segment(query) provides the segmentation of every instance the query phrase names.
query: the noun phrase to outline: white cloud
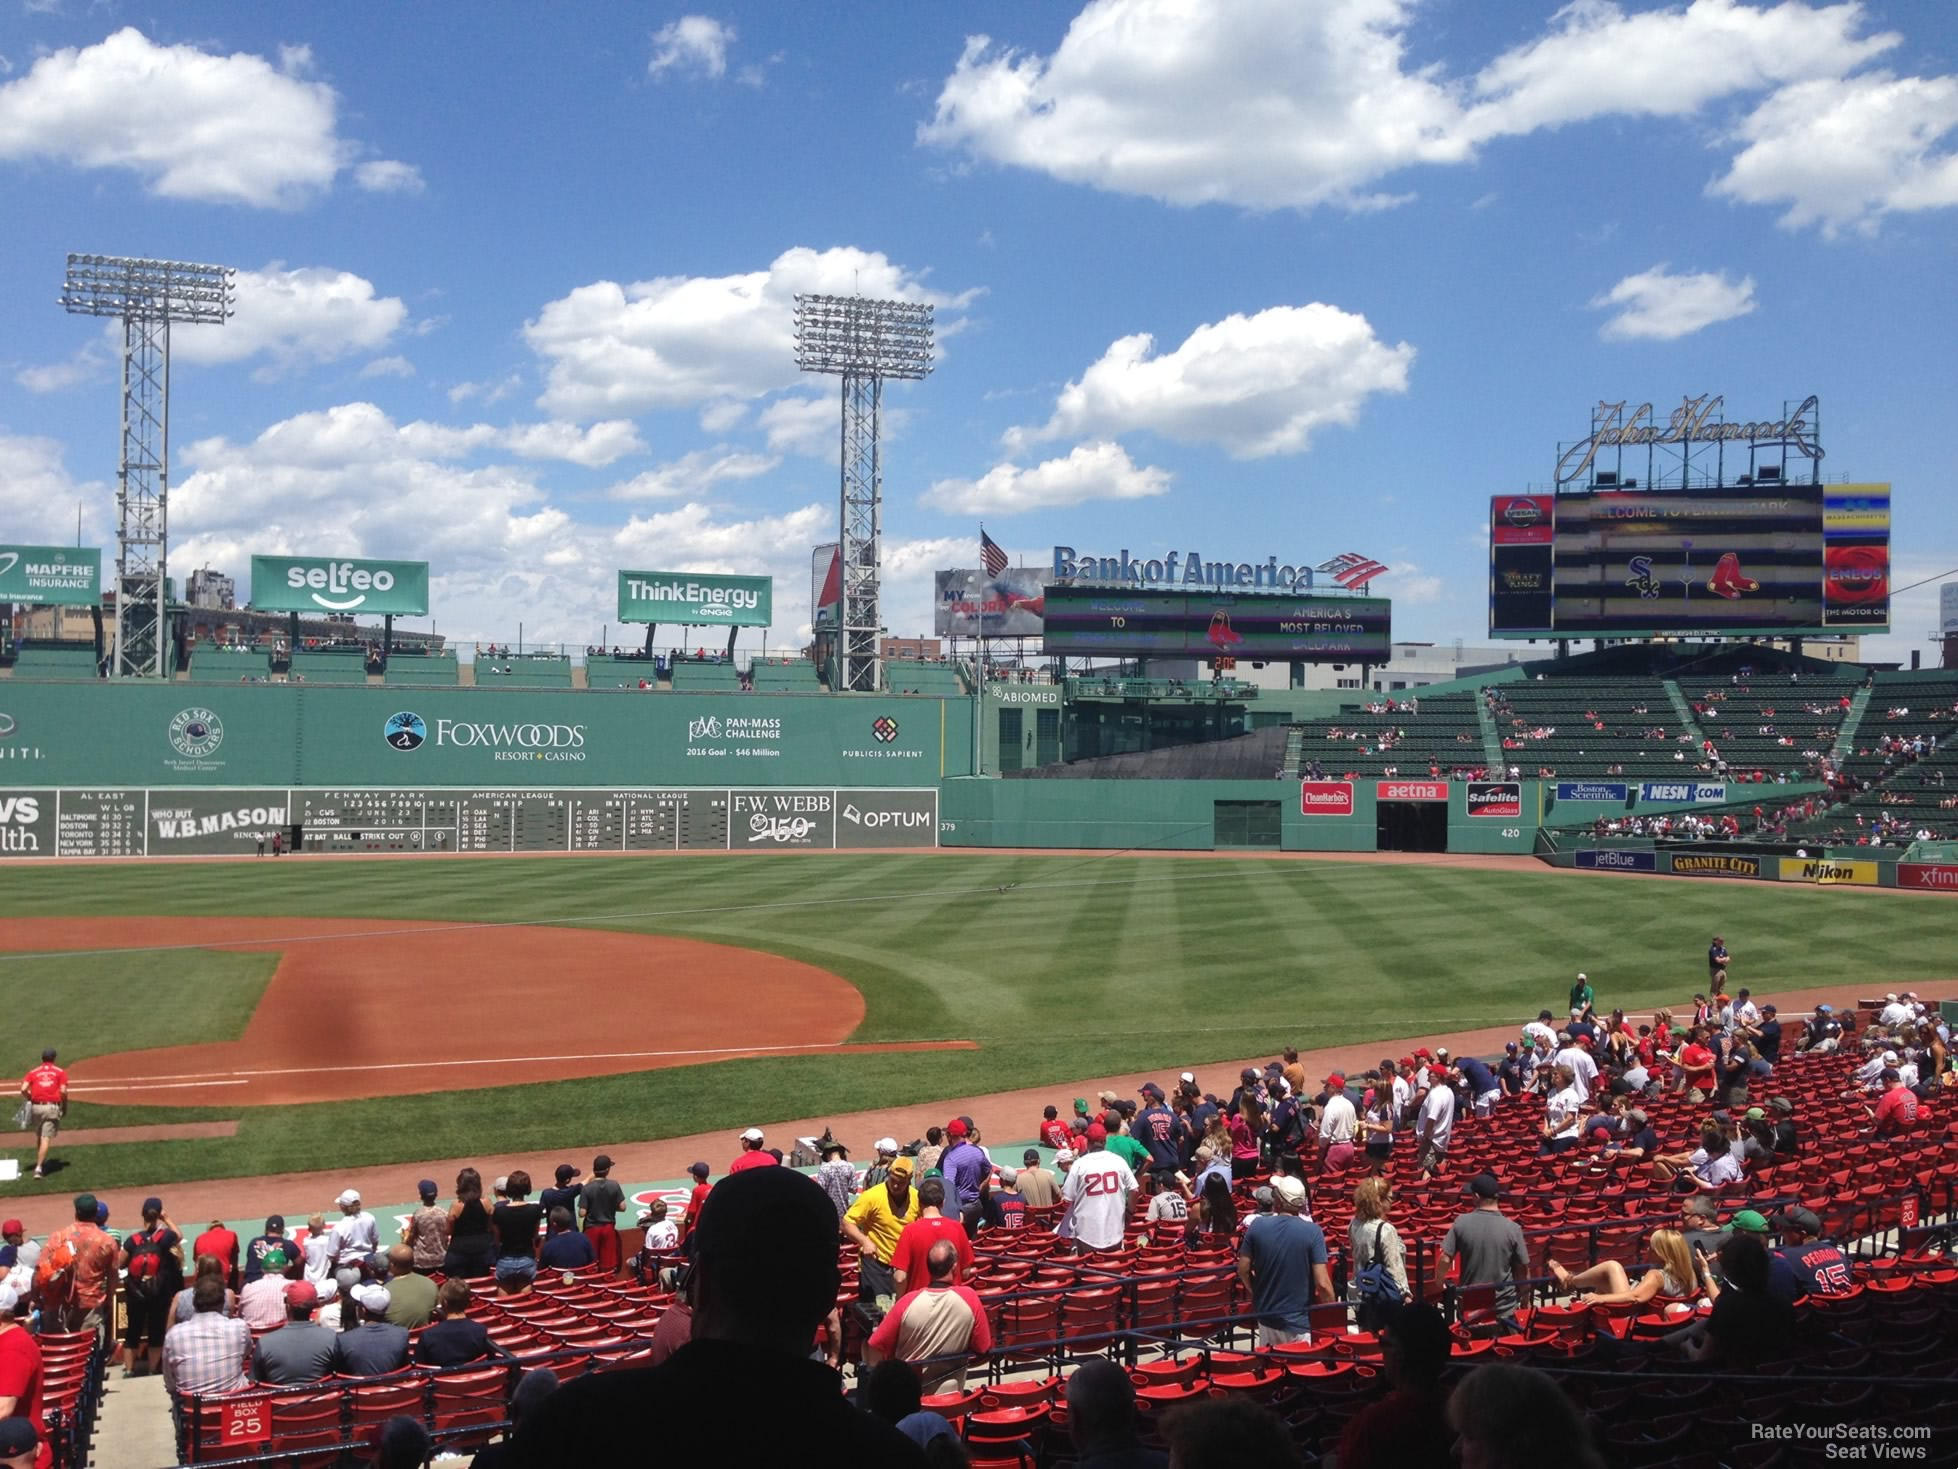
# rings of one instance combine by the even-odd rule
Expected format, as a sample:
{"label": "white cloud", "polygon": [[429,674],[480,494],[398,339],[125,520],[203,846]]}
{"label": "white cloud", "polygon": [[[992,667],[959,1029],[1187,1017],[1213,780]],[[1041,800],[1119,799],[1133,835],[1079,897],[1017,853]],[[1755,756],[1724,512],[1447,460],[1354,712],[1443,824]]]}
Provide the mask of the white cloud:
{"label": "white cloud", "polygon": [[395,160],[373,160],[357,165],[354,171],[354,181],[359,188],[368,192],[385,193],[420,194],[425,191],[425,182],[418,166]]}
{"label": "white cloud", "polygon": [[272,425],[248,446],[233,446],[221,438],[202,440],[190,450],[199,467],[212,468],[248,460],[265,460],[290,465],[316,465],[326,462],[374,464],[405,456],[434,461],[462,460],[489,450],[507,451],[525,458],[568,462],[598,468],[646,448],[631,421],[606,420],[583,428],[558,422],[497,426],[482,424],[456,426],[418,420],[398,425],[373,403],[355,402],[297,415]]}
{"label": "white cloud", "polygon": [[1958,77],[1900,78],[1877,72],[1846,79],[1818,79],[1790,87],[1769,98],[1740,125],[1736,137],[1745,144],[1726,173],[1709,186],[1710,193],[1750,204],[1788,204],[1780,223],[1790,229],[1818,223],[1831,237],[1845,226],[1872,233],[1885,214],[1958,206],[1958,156],[1949,139],[1958,124]]}
{"label": "white cloud", "polygon": [[208,364],[237,362],[263,355],[270,360],[263,372],[273,374],[383,346],[407,318],[407,306],[397,297],[378,296],[372,282],[350,272],[320,266],[286,270],[276,261],[262,270],[238,272],[236,315],[222,326],[180,326],[173,329],[173,353],[185,362]]}
{"label": "white cloud", "polygon": [[724,433],[742,421],[747,414],[747,404],[734,400],[721,400],[706,404],[701,408],[698,421],[703,432],[710,434]]}
{"label": "white cloud", "polygon": [[112,502],[108,486],[75,481],[65,467],[62,444],[50,438],[0,434],[0,521],[11,540],[28,543],[69,544],[75,537],[78,507],[82,513],[82,543],[100,545],[111,534],[107,510]]}
{"label": "white cloud", "polygon": [[610,498],[621,500],[660,499],[702,494],[720,482],[746,480],[768,473],[780,463],[779,457],[734,451],[723,445],[713,449],[692,451],[677,460],[660,465],[614,487],[608,493]]}
{"label": "white cloud", "polygon": [[1001,463],[976,480],[947,479],[933,483],[921,498],[923,503],[950,513],[1010,514],[1030,510],[1071,506],[1094,500],[1124,500],[1159,496],[1168,490],[1171,474],[1156,467],[1136,467],[1120,443],[1101,441],[1077,446],[1065,458],[1051,459],[1030,468]]}
{"label": "white cloud", "polygon": [[1144,332],[1119,339],[1078,379],[1065,386],[1045,427],[1010,430],[1005,442],[1016,451],[1031,442],[1062,437],[1109,436],[1145,429],[1182,442],[1217,444],[1239,459],[1304,451],[1314,431],[1329,424],[1352,424],[1369,395],[1404,392],[1416,349],[1405,343],[1390,347],[1379,340],[1365,317],[1323,303],[1269,308],[1249,317],[1237,314],[1198,327],[1174,351],[1156,356],[1154,338]]}
{"label": "white cloud", "polygon": [[358,375],[362,379],[390,376],[406,378],[415,376],[416,370],[413,363],[403,356],[391,355],[374,359],[363,366]]}
{"label": "white cloud", "polygon": [[523,328],[527,343],[549,363],[547,386],[538,403],[555,416],[574,418],[749,399],[794,385],[801,376],[794,362],[793,297],[798,293],[857,294],[959,308],[973,295],[949,295],[927,288],[922,275],[890,262],[882,254],[844,246],[824,250],[796,247],[782,253],[765,270],[720,277],[666,277],[628,284],[598,281],[549,303]]}
{"label": "white cloud", "polygon": [[589,467],[606,466],[627,455],[645,451],[646,446],[630,419],[596,422],[583,428],[558,421],[506,427],[498,431],[487,441],[526,458],[559,460]]}
{"label": "white cloud", "polygon": [[839,452],[840,408],[837,393],[833,391],[821,396],[794,394],[779,398],[760,413],[758,423],[767,435],[768,448],[773,452],[802,454],[814,457],[833,457]]}
{"label": "white cloud", "polygon": [[1608,0],[1576,0],[1555,14],[1546,32],[1498,56],[1475,76],[1450,77],[1438,66],[1409,64],[1409,35],[1416,0],[1237,0],[1219,7],[1176,0],[1089,0],[1051,56],[1037,56],[972,36],[918,135],[921,142],[1097,188],[1187,205],[1220,202],[1255,208],[1383,208],[1406,197],[1381,190],[1382,180],[1415,166],[1465,164],[1489,141],[1609,116],[1691,116],[1715,101],[1851,71],[1897,43],[1894,34],[1860,35],[1865,15],[1858,4],[1757,6],[1714,0],[1629,16]]}
{"label": "white cloud", "polygon": [[21,368],[15,374],[16,383],[32,392],[46,394],[87,383],[106,381],[111,369],[111,360],[106,343],[91,339],[66,360],[57,363]]}
{"label": "white cloud", "polygon": [[23,77],[0,87],[0,159],[47,159],[83,168],[128,170],[142,177],[150,191],[162,197],[265,207],[295,207],[329,188],[354,150],[337,132],[337,98],[331,86],[303,79],[304,50],[283,54],[284,70],[252,54],[215,55],[188,45],[160,46],[127,27],[88,47],[57,50],[39,58]]}
{"label": "white cloud", "polygon": [[653,52],[648,65],[649,74],[658,77],[669,71],[692,73],[718,79],[726,73],[728,48],[738,36],[733,27],[707,16],[689,15],[667,25],[653,34]]}
{"label": "white cloud", "polygon": [[1652,339],[1670,341],[1694,333],[1712,324],[1750,314],[1756,309],[1755,283],[1751,275],[1734,282],[1724,272],[1677,275],[1664,262],[1647,271],[1623,278],[1609,291],[1594,298],[1589,304],[1596,309],[1619,308],[1600,330],[1600,336],[1608,340]]}
{"label": "white cloud", "polygon": [[501,401],[522,386],[523,380],[520,374],[512,373],[495,382],[460,382],[451,387],[447,395],[452,403],[460,403],[479,398],[487,405]]}

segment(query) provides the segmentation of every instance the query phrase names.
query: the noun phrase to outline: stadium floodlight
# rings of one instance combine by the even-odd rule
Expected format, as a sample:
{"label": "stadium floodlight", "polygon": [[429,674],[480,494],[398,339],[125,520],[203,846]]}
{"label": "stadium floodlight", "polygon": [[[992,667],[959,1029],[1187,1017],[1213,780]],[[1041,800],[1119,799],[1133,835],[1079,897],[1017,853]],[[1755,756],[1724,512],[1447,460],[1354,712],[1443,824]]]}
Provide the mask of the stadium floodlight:
{"label": "stadium floodlight", "polygon": [[874,692],[879,688],[881,512],[880,410],[883,379],[922,380],[932,371],[934,307],[921,303],[798,293],[795,298],[796,359],[799,370],[841,377],[840,527],[842,594],[831,686],[836,690]]}
{"label": "stadium floodlight", "polygon": [[185,262],[70,253],[60,303],[70,314],[121,319],[123,324],[121,437],[119,457],[116,631],[111,676],[165,679],[170,676],[167,619],[168,447],[171,323],[220,325],[235,313],[235,271],[230,267]]}

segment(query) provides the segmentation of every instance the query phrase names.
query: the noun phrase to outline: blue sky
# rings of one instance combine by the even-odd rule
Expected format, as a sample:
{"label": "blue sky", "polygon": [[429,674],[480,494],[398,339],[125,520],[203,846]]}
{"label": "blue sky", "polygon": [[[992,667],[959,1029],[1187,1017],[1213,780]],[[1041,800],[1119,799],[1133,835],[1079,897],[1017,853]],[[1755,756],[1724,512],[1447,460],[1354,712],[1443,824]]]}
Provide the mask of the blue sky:
{"label": "blue sky", "polygon": [[[544,19],[511,7],[175,5],[160,15],[80,0],[0,0],[0,540],[61,539],[111,545],[117,390],[110,338],[55,305],[67,250],[219,261],[241,269],[238,318],[177,335],[172,566],[244,571],[253,550],[427,558],[442,633],[589,642],[612,617],[615,567],[773,573],[779,644],[806,626],[809,547],[836,531],[834,385],[794,372],[788,317],[796,290],[893,295],[936,303],[942,361],[927,383],[892,387],[885,453],[887,620],[893,632],[928,631],[930,570],[975,562],[978,524],[1031,565],[1054,547],[1312,563],[1351,549],[1386,560],[1402,638],[1482,638],[1487,497],[1548,480],[1558,443],[1584,434],[1593,401],[1724,394],[1731,418],[1764,418],[1817,393],[1829,476],[1894,481],[1897,581],[1958,567],[1951,480],[1958,188],[1958,9],[1944,3],[1623,5],[1502,0],[1101,0],[1093,5],[576,6]],[[1937,589],[1904,597],[1881,657],[1928,645]]]}

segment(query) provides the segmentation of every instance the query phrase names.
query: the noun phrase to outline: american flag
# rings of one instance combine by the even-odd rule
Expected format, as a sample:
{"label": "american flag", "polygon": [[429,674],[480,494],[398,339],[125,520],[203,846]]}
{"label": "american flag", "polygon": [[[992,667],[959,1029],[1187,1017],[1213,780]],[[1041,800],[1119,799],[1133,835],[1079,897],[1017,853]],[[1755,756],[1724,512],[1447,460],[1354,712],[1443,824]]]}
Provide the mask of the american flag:
{"label": "american flag", "polygon": [[1361,554],[1349,552],[1342,554],[1315,568],[1317,572],[1329,574],[1340,587],[1348,589],[1370,582],[1374,577],[1390,570],[1386,565]]}
{"label": "american flag", "polygon": [[981,528],[980,555],[984,569],[989,576],[998,576],[1008,568],[1008,556]]}

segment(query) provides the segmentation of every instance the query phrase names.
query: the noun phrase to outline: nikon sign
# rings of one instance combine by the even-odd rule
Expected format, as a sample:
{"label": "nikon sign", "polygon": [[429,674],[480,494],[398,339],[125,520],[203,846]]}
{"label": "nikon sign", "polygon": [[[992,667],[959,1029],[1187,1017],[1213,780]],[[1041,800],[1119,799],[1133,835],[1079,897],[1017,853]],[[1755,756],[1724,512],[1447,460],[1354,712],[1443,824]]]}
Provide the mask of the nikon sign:
{"label": "nikon sign", "polygon": [[49,604],[92,606],[100,604],[100,551],[94,548],[0,545],[0,603]]}
{"label": "nikon sign", "polygon": [[618,617],[621,622],[660,623],[694,626],[766,627],[772,622],[772,577],[645,571],[622,571],[618,573]]}
{"label": "nikon sign", "polygon": [[251,606],[257,611],[422,616],[428,613],[428,563],[255,555],[252,559]]}

